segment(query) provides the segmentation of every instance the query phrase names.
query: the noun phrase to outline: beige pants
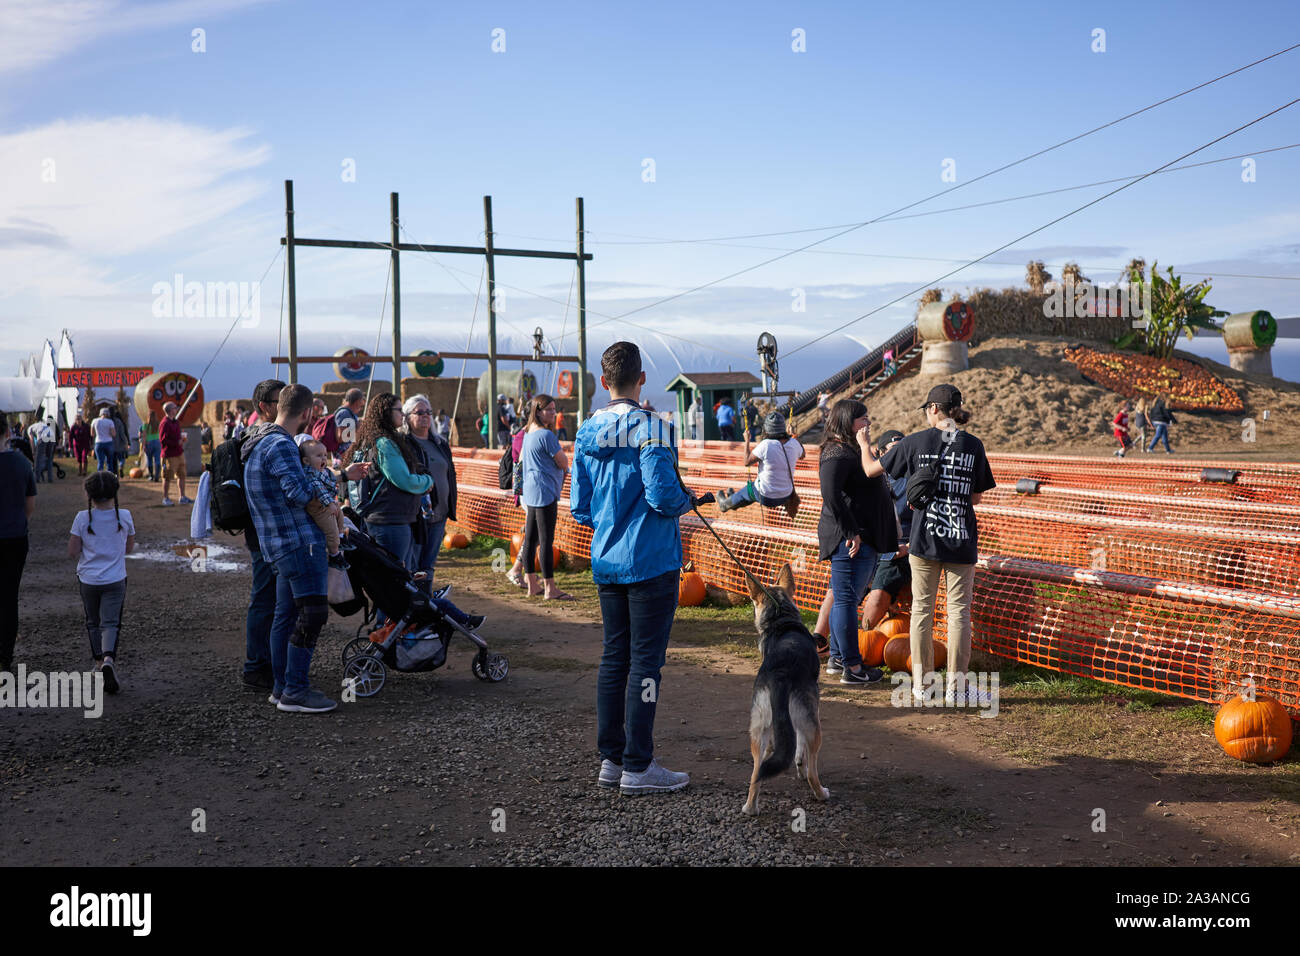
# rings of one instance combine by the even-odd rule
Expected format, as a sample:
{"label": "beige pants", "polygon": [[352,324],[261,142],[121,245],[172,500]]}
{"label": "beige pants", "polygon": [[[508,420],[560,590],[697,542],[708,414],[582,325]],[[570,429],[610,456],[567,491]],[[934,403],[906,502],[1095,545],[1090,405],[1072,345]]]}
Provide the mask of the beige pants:
{"label": "beige pants", "polygon": [[941,573],[945,582],[948,661],[946,669],[950,691],[957,673],[965,673],[969,667],[971,648],[971,606],[975,565],[944,563],[909,554],[909,563],[912,574],[912,605],[910,623],[913,693],[918,695],[923,687],[923,675],[934,670],[933,629],[936,598]]}

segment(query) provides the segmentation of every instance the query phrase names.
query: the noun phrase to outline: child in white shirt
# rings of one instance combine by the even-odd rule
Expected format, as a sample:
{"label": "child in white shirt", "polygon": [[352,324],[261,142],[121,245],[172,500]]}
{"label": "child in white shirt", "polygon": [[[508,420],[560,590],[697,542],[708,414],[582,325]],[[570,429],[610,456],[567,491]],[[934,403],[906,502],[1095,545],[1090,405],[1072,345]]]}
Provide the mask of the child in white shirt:
{"label": "child in white shirt", "polygon": [[784,417],[778,412],[770,412],[764,420],[763,429],[764,439],[752,448],[745,462],[746,467],[756,464],[761,465],[756,479],[739,490],[728,489],[717,501],[718,510],[722,512],[747,506],[756,502],[772,508],[784,506],[794,493],[793,475],[796,463],[807,454],[799,440],[789,435]]}
{"label": "child in white shirt", "polygon": [[131,513],[118,505],[119,479],[110,471],[98,471],[84,482],[89,501],[87,511],[78,511],[73,523],[67,551],[69,557],[77,559],[77,572],[86,620],[86,626],[96,670],[104,674],[104,689],[109,693],[117,693],[119,686],[115,663],[119,647],[119,635],[126,588],[125,556],[134,549],[135,530]]}

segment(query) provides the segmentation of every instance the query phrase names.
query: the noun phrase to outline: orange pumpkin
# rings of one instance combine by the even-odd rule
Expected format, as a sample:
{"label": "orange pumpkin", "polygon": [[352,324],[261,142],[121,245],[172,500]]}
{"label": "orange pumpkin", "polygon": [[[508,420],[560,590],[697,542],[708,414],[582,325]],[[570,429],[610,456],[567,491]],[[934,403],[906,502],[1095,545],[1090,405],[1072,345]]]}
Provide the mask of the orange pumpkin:
{"label": "orange pumpkin", "polygon": [[447,532],[444,537],[443,547],[453,549],[460,549],[467,548],[470,543],[468,536],[461,532]]}
{"label": "orange pumpkin", "polygon": [[[553,561],[553,566],[557,569],[560,565],[563,553],[558,546],[553,545],[552,549]],[[535,566],[540,573],[541,561],[541,557],[540,544],[534,550],[534,558]]]}
{"label": "orange pumpkin", "polygon": [[910,623],[907,618],[897,617],[890,617],[878,624],[876,629],[881,632],[891,637],[902,635],[908,635],[910,632]]}
{"label": "orange pumpkin", "polygon": [[883,657],[884,663],[892,671],[910,671],[910,638],[903,636],[897,636],[888,639],[884,646]]}
{"label": "orange pumpkin", "polygon": [[1235,695],[1221,706],[1214,723],[1215,736],[1226,754],[1240,760],[1255,763],[1268,763],[1281,759],[1290,749],[1293,729],[1290,717],[1282,704],[1273,698],[1259,697],[1252,701]]}
{"label": "orange pumpkin", "polygon": [[517,532],[511,536],[509,550],[512,561],[517,557],[523,542],[523,536],[522,532]]}
{"label": "orange pumpkin", "polygon": [[[933,642],[934,670],[937,671],[945,668],[947,661],[947,647],[945,642],[936,640]],[[910,672],[912,668],[912,659],[909,652],[907,660],[907,670]]]}
{"label": "orange pumpkin", "polygon": [[130,469],[128,474],[130,478],[137,479],[145,477],[145,469],[137,466]]}
{"label": "orange pumpkin", "polygon": [[693,570],[693,565],[688,563],[683,570],[679,585],[679,606],[699,606],[703,604],[707,593],[705,582],[701,575]]}
{"label": "orange pumpkin", "polygon": [[890,637],[878,630],[859,630],[859,649],[864,665],[870,667],[880,667],[884,662],[884,649]]}

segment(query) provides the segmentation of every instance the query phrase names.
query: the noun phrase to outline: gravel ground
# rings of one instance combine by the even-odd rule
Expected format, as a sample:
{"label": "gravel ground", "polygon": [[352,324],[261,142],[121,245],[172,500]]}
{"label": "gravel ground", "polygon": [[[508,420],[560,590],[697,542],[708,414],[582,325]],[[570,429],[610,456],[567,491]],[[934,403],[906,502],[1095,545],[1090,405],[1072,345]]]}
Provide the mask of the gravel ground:
{"label": "gravel ground", "polygon": [[[393,674],[382,693],[324,716],[284,715],[239,683],[248,576],[236,544],[230,569],[197,573],[171,548],[185,538],[189,509],[161,509],[157,485],[127,483],[121,501],[134,515],[145,558],[131,561],[121,663],[123,689],[95,720],[69,710],[0,710],[0,864],[186,865],[713,865],[1086,863],[1100,865],[1186,860],[1219,818],[1218,857],[1283,862],[1290,850],[1250,807],[1241,778],[1190,774],[1160,780],[1161,765],[1132,760],[1024,764],[982,741],[973,714],[898,711],[888,705],[889,688],[826,694],[821,775],[832,801],[819,805],[793,774],[766,785],[757,819],[740,814],[750,768],[746,730],[753,662],[689,640],[670,649],[656,731],[657,754],[665,765],[693,774],[687,792],[627,799],[595,786],[594,681],[601,640],[597,608],[589,596],[563,606],[528,602],[472,552],[450,554],[438,570],[461,606],[487,614],[489,643],[512,658],[510,678],[494,686],[471,677],[469,645],[454,645],[447,666],[431,674]],[[32,671],[90,667],[72,565],[63,554],[74,511],[85,503],[72,479],[40,489],[31,556],[22,586],[19,660]],[[331,618],[313,666],[313,680],[329,691],[340,686],[339,652],[360,621]],[[1182,795],[1205,805],[1201,821],[1155,808]],[[1110,807],[1112,835],[1090,833],[1091,809]],[[715,625],[705,618],[677,622],[684,638],[697,638]]]}

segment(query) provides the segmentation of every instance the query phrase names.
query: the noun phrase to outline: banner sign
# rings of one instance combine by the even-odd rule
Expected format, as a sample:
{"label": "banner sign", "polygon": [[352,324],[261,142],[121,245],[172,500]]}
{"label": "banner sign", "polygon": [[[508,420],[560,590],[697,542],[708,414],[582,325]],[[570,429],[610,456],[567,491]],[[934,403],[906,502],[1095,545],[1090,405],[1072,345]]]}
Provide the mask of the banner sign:
{"label": "banner sign", "polygon": [[120,368],[78,368],[57,370],[57,387],[90,387],[94,388],[115,387],[132,388],[153,372],[153,367],[124,367]]}

